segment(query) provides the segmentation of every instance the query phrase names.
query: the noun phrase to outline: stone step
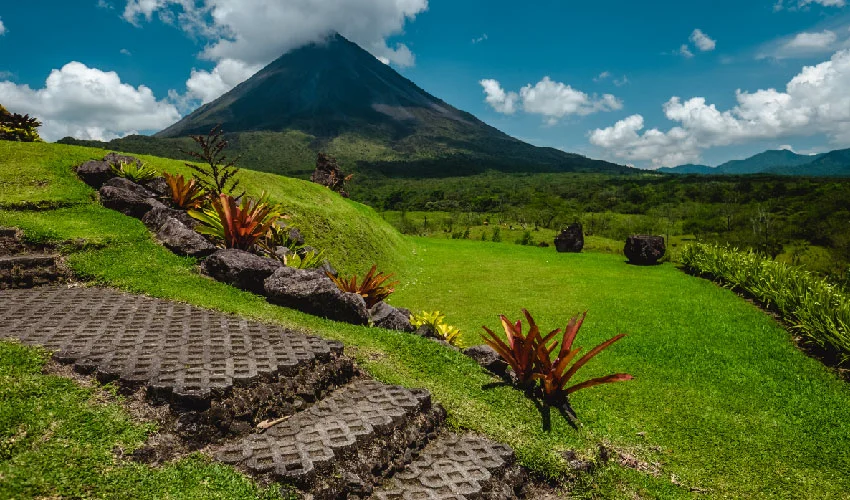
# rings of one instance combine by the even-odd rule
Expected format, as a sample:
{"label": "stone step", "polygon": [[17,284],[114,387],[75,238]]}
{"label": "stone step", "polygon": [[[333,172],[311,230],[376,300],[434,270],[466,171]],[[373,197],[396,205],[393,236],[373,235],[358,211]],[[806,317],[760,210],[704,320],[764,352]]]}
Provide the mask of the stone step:
{"label": "stone step", "polygon": [[100,288],[73,288],[52,286],[26,290],[0,290],[0,338],[16,338],[26,344],[43,346],[56,352],[54,357],[61,362],[72,363],[77,371],[94,374],[102,382],[116,380],[122,388],[129,390],[145,389],[149,401],[167,404],[182,419],[183,437],[201,442],[247,432],[259,421],[289,415],[318,399],[333,387],[346,383],[354,374],[353,362],[342,354],[343,344],[188,305]]}
{"label": "stone step", "polygon": [[15,255],[0,255],[0,289],[17,288],[29,288],[56,282],[61,278],[63,274],[59,265],[59,256],[43,254],[19,254]]}
{"label": "stone step", "polygon": [[430,443],[414,461],[390,480],[385,488],[376,492],[373,498],[383,500],[446,499],[460,500],[465,499],[517,499],[527,479],[525,471],[516,464],[514,452],[509,447],[472,434],[461,435],[445,433]]}
{"label": "stone step", "polygon": [[250,435],[218,451],[214,456],[220,461],[236,465],[252,475],[296,486],[310,498],[343,498],[367,496],[382,477],[402,468],[443,423],[445,414],[441,407],[432,405],[429,392],[422,390],[411,390],[370,380],[360,380],[340,389],[310,408],[262,432]]}

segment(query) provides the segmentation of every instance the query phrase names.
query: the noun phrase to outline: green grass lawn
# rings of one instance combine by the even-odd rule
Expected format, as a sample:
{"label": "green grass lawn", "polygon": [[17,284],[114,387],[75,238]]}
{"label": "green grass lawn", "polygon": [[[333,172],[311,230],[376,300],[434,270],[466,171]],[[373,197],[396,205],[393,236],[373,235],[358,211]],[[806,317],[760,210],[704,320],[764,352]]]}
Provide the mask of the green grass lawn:
{"label": "green grass lawn", "polygon": [[[522,463],[543,476],[563,477],[570,471],[562,454],[570,449],[591,457],[600,442],[662,466],[658,477],[611,464],[576,482],[576,496],[604,498],[683,498],[706,495],[689,489],[705,490],[711,498],[843,498],[850,489],[849,389],[823,366],[798,352],[785,332],[772,319],[725,289],[682,273],[670,264],[654,267],[628,266],[622,256],[598,253],[558,254],[553,250],[483,242],[420,238],[368,242],[386,253],[396,244],[413,254],[396,259],[401,284],[389,302],[416,310],[442,310],[449,322],[462,328],[467,344],[479,343],[482,323],[496,329],[500,312],[517,319],[522,307],[528,308],[544,329],[564,326],[571,314],[590,310],[577,344],[590,346],[621,331],[630,334],[587,366],[577,379],[622,371],[633,373],[636,380],[577,392],[571,400],[584,426],[575,431],[554,411],[550,430],[543,429],[541,412],[519,392],[507,387],[490,387],[495,380],[467,358],[436,343],[409,334],[336,323],[268,304],[261,298],[199,276],[193,259],[177,257],[156,244],[140,222],[97,206],[86,195],[57,210],[23,211],[10,202],[0,212],[0,225],[18,225],[32,238],[58,240],[83,238],[93,244],[68,256],[69,265],[85,279],[302,329],[342,341],[365,369],[383,381],[428,389],[448,409],[451,425],[483,432],[514,447]],[[55,463],[52,453],[39,446],[27,450],[26,463],[17,461],[18,447],[11,458],[0,457],[0,474],[20,496],[72,496],[86,488],[108,497],[111,482],[125,485],[127,492],[147,492],[125,478],[179,475],[174,468],[187,467],[205,471],[216,488],[239,483],[249,497],[266,493],[235,480],[228,469],[194,460],[155,470],[101,455],[90,469],[45,478],[37,490],[27,479],[39,462]],[[344,217],[343,227],[375,226],[375,231],[389,233],[365,206],[352,211],[330,206]],[[131,446],[144,432],[126,423],[102,441]],[[0,418],[0,444],[14,439],[24,414]],[[41,377],[36,366],[29,373],[9,372],[1,383],[15,385],[18,379]],[[94,407],[82,397],[76,402],[94,413],[111,412],[114,418],[123,418],[117,410]],[[9,407],[28,401],[32,393],[2,390],[12,398]],[[84,192],[66,170],[57,170],[56,179]],[[274,197],[301,192],[295,181],[278,181],[292,188],[276,190]],[[154,496],[183,497],[164,486]],[[47,404],[60,396],[37,388]],[[74,450],[84,446],[77,436],[67,443]],[[0,179],[12,177],[0,161]],[[42,425],[34,435],[54,436]],[[42,165],[49,160],[30,159],[22,163]],[[12,196],[0,190],[0,206]],[[88,474],[101,466],[108,474]],[[31,200],[45,195],[43,190],[30,195]],[[84,451],[70,451],[69,461]],[[268,186],[279,180],[268,176]]]}

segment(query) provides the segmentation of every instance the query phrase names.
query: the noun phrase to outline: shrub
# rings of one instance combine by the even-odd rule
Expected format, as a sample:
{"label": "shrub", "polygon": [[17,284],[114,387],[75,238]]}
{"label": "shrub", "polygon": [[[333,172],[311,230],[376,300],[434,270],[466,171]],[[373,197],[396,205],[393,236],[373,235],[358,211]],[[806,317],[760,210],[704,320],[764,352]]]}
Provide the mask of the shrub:
{"label": "shrub", "polygon": [[620,334],[597,346],[572,365],[569,365],[581,350],[572,348],[576,336],[584,320],[586,313],[579,320],[578,316],[571,318],[563,333],[558,354],[554,361],[550,358],[560,342],[553,340],[561,331],[560,327],[543,336],[530,313],[523,308],[523,312],[528,322],[528,332],[523,336],[521,321],[511,322],[504,315],[500,316],[507,338],[507,343],[485,326],[486,336],[482,335],[485,342],[495,350],[513,370],[517,382],[521,387],[530,388],[535,381],[540,380],[540,389],[545,400],[550,403],[559,404],[565,401],[568,395],[578,390],[602,384],[630,380],[632,376],[624,373],[595,378],[567,387],[567,383],[588,361],[615,342],[623,338],[625,334]]}
{"label": "shrub", "polygon": [[222,137],[223,133],[220,125],[216,125],[206,136],[200,135],[189,136],[200,148],[201,152],[179,150],[206,164],[201,166],[190,163],[185,164],[195,172],[194,177],[202,188],[215,200],[223,194],[232,194],[239,185],[239,181],[233,178],[240,170],[234,166],[238,158],[230,159],[224,154],[224,150],[228,147],[229,143]]}
{"label": "shrub", "polygon": [[682,250],[680,258],[685,268],[693,273],[706,276],[746,292],[769,308],[777,311],[809,340],[836,357],[839,363],[847,363],[850,359],[850,300],[839,287],[801,269],[768,259],[753,251],[742,251],[737,249],[705,244],[692,244]]}
{"label": "shrub", "polygon": [[203,204],[206,194],[202,187],[198,184],[196,179],[192,178],[187,181],[181,174],[174,175],[167,173],[162,173],[171,191],[171,198],[174,205],[185,210],[197,208]]}
{"label": "shrub", "polygon": [[121,162],[116,165],[112,165],[111,168],[112,172],[116,175],[137,183],[145,182],[152,180],[158,176],[158,174],[156,170],[143,163],[134,161],[128,162]]}
{"label": "shrub", "polygon": [[201,210],[190,210],[188,214],[202,222],[195,230],[221,241],[226,248],[232,248],[244,250],[251,250],[260,238],[267,234],[270,227],[276,223],[282,216],[278,207],[270,204],[265,193],[256,201],[246,196],[238,203],[231,195],[223,194],[212,201],[212,206]]}
{"label": "shrub", "polygon": [[502,241],[500,229],[499,227],[494,227],[493,230],[491,241],[496,242],[500,242]]}
{"label": "shrub", "polygon": [[526,230],[520,238],[516,242],[517,244],[522,245],[528,246],[535,245],[532,235],[530,230]]}
{"label": "shrub", "polygon": [[436,335],[441,339],[456,347],[462,347],[462,343],[460,337],[460,330],[456,327],[449,325],[445,322],[445,316],[438,311],[430,312],[423,311],[419,313],[411,315],[410,321],[412,326],[416,328],[426,325],[432,327]]}
{"label": "shrub", "polygon": [[363,278],[362,282],[358,284],[356,275],[352,275],[350,279],[346,278],[336,277],[329,273],[325,273],[342,291],[361,295],[365,300],[367,307],[371,308],[379,302],[385,299],[396,290],[392,287],[398,283],[398,281],[384,284],[393,274],[385,274],[381,272],[376,272],[376,265],[373,265],[370,270]]}
{"label": "shrub", "polygon": [[294,252],[283,257],[282,259],[278,257],[278,258],[285,266],[301,269],[314,269],[320,267],[324,262],[324,251],[309,251],[303,254],[299,254]]}
{"label": "shrub", "polygon": [[7,111],[6,108],[0,105],[0,140],[24,142],[42,142],[36,129],[42,125],[36,118]]}

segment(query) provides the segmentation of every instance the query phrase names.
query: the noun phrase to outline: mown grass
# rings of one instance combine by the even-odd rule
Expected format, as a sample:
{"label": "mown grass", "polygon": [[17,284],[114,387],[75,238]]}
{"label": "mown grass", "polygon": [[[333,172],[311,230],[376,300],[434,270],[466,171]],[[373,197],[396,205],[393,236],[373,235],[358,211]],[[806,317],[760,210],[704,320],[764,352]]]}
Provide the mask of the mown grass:
{"label": "mown grass", "polygon": [[134,423],[118,403],[104,401],[117,396],[105,396],[107,389],[83,387],[68,379],[41,373],[50,353],[6,341],[0,341],[0,479],[0,498],[16,499],[33,498],[106,498],[114,499],[173,498],[209,499],[256,498],[262,499],[283,498],[286,493],[278,487],[261,488],[242,474],[196,455],[156,468],[133,463],[120,455],[130,453],[141,444],[152,429],[151,425]]}
{"label": "mown grass", "polygon": [[449,410],[450,424],[481,432],[514,446],[522,463],[543,476],[562,477],[570,470],[562,454],[570,449],[591,457],[600,441],[662,467],[659,477],[616,466],[605,467],[577,482],[575,495],[600,498],[691,497],[690,486],[708,491],[711,497],[758,498],[842,498],[850,488],[850,438],[845,431],[850,390],[818,363],[795,350],[786,332],[750,304],[706,281],[685,275],[669,264],[656,267],[629,267],[621,256],[600,254],[558,254],[553,250],[489,243],[420,238],[406,241],[415,251],[415,259],[400,273],[403,283],[390,302],[412,308],[445,311],[448,321],[464,329],[466,342],[477,343],[481,324],[497,329],[499,312],[517,318],[522,307],[529,308],[543,327],[563,326],[570,315],[589,308],[588,319],[577,342],[590,346],[621,331],[630,335],[594,360],[578,379],[618,371],[631,372],[637,380],[578,392],[572,402],[584,426],[575,431],[554,411],[550,430],[544,430],[542,413],[518,391],[492,384],[497,381],[467,358],[436,343],[407,334],[331,322],[269,304],[260,298],[199,276],[193,259],[177,257],[156,244],[139,222],[90,203],[51,211],[0,211],[0,225],[18,225],[35,239],[83,238],[106,246],[91,246],[68,256],[69,265],[85,279],[298,328],[343,341],[362,366],[383,381],[428,389]]}

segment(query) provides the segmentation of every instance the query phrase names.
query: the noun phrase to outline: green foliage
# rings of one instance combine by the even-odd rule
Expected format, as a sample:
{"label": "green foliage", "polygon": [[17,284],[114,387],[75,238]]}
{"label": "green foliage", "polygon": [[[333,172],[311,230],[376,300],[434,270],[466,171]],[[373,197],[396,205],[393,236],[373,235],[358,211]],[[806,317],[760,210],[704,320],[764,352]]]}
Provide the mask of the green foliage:
{"label": "green foliage", "polygon": [[201,210],[190,210],[189,215],[202,222],[195,230],[222,242],[225,248],[232,248],[244,250],[251,250],[256,244],[282,216],[278,207],[268,202],[268,196],[264,193],[259,199],[255,200],[247,196],[243,196],[239,203],[231,195],[221,194],[218,199],[213,200],[211,206]]}
{"label": "green foliage", "polygon": [[535,244],[534,240],[532,236],[531,231],[525,230],[522,235],[521,238],[516,241],[516,244],[530,246]]}
{"label": "green foliage", "polygon": [[394,287],[399,281],[394,281],[387,284],[383,284],[394,275],[381,272],[376,272],[378,265],[373,265],[369,271],[363,278],[360,284],[357,283],[357,275],[353,275],[349,278],[336,277],[329,273],[325,274],[344,292],[359,294],[365,301],[368,308],[370,308],[386,298],[395,291]]}
{"label": "green foliage", "polygon": [[204,164],[200,165],[192,163],[185,164],[195,172],[195,177],[201,187],[215,199],[224,194],[232,194],[239,185],[239,181],[233,178],[240,170],[234,166],[239,157],[230,160],[224,152],[230,143],[222,137],[223,133],[219,124],[206,135],[192,135],[192,139],[201,150],[200,152],[180,150]]}
{"label": "green foliage", "polygon": [[767,259],[753,251],[743,251],[715,245],[692,244],[681,251],[680,260],[690,272],[708,276],[745,291],[770,308],[777,311],[809,340],[833,354],[842,362],[850,361],[850,298],[836,285],[793,266]]}
{"label": "green foliage", "polygon": [[43,124],[35,118],[28,115],[21,115],[17,113],[11,113],[4,107],[0,104],[0,140],[8,141],[27,142],[42,142],[36,129]]}
{"label": "green foliage", "polygon": [[283,257],[282,262],[285,266],[301,269],[314,269],[322,266],[324,262],[324,251],[309,251],[303,254],[299,254],[295,252],[289,254]]}
{"label": "green foliage", "polygon": [[207,197],[206,193],[194,177],[188,180],[182,175],[178,174],[172,175],[164,171],[163,175],[170,189],[172,203],[177,207],[186,210],[199,208]]}
{"label": "green foliage", "polygon": [[500,228],[497,226],[493,228],[493,230],[491,240],[491,241],[496,242],[500,242],[502,241]]}
{"label": "green foliage", "polygon": [[122,177],[137,183],[141,183],[155,179],[158,175],[157,171],[143,162],[129,161],[131,162],[120,162],[119,164],[110,166],[112,171],[116,176]]}
{"label": "green foliage", "polygon": [[437,311],[430,312],[422,311],[422,312],[411,315],[410,319],[411,325],[417,328],[426,325],[432,327],[436,335],[443,340],[456,347],[462,347],[461,333],[459,329],[446,323],[445,319],[445,315]]}

